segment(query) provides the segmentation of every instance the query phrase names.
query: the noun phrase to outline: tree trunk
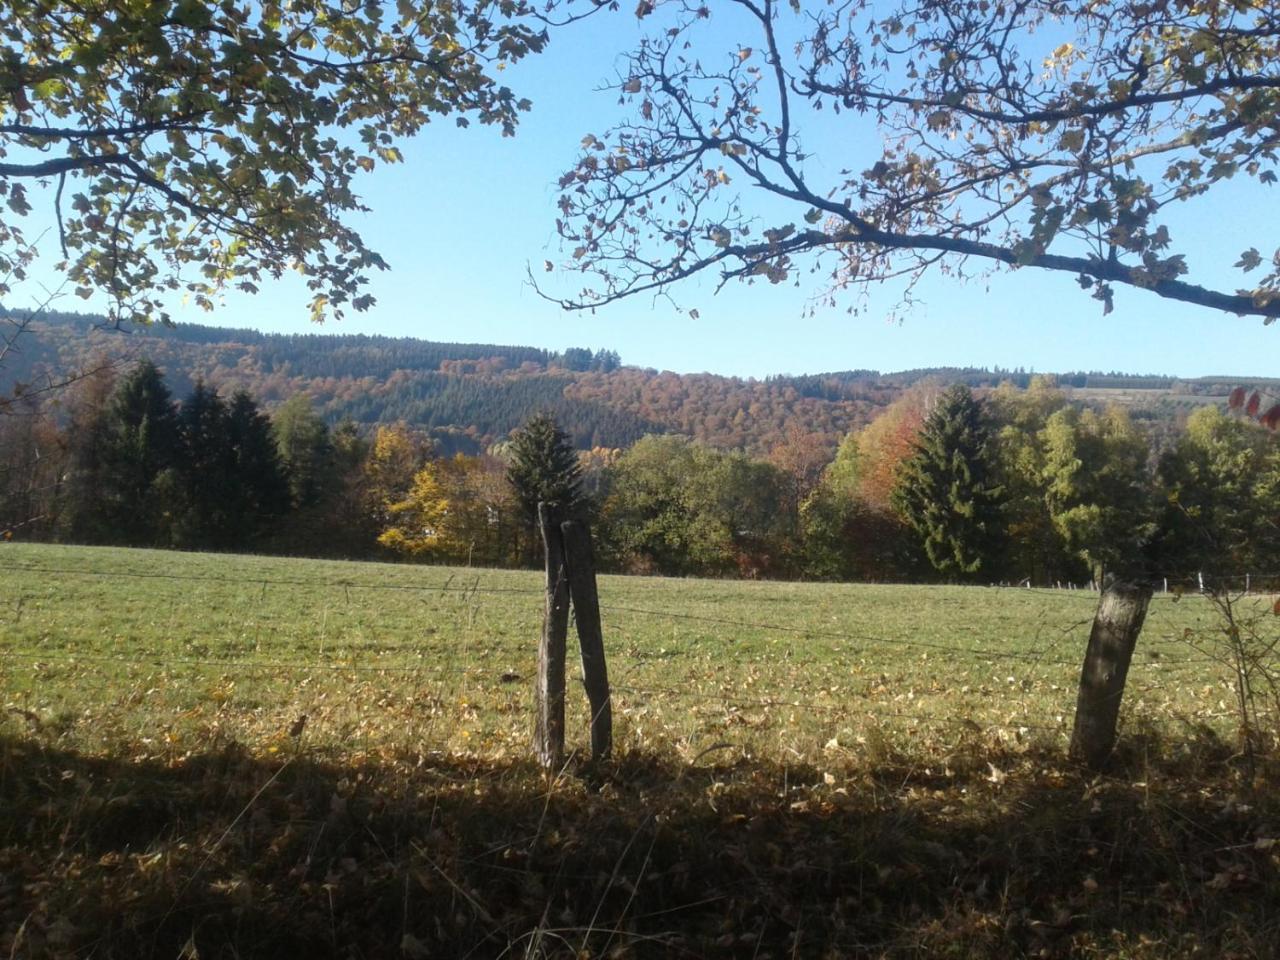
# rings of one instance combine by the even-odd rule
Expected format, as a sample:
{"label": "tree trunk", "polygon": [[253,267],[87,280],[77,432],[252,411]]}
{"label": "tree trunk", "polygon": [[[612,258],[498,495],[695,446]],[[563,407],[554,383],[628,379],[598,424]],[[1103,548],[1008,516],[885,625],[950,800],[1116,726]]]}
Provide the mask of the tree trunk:
{"label": "tree trunk", "polygon": [[579,639],[584,682],[591,709],[590,732],[593,760],[602,760],[611,753],[612,725],[610,693],[590,532],[586,524],[575,519],[561,524],[569,574],[569,586]]}
{"label": "tree trunk", "polygon": [[1119,581],[1109,577],[1103,585],[1088,644],[1080,681],[1070,755],[1095,770],[1101,769],[1111,754],[1116,741],[1116,724],[1133,652],[1153,593],[1150,584]]}
{"label": "tree trunk", "polygon": [[538,513],[545,554],[546,584],[544,618],[538,653],[538,663],[535,693],[535,719],[534,750],[541,764],[549,770],[557,770],[563,765],[565,736],[565,668],[569,602],[569,588],[560,513],[556,504],[539,503]]}

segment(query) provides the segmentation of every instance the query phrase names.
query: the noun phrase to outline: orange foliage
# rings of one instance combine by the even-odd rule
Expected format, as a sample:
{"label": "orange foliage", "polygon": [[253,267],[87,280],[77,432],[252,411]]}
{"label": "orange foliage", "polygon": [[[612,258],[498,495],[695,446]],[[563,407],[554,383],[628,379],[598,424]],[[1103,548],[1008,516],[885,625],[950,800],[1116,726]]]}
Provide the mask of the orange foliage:
{"label": "orange foliage", "polygon": [[930,386],[911,389],[891,405],[858,434],[858,446],[864,466],[858,492],[869,505],[886,511],[890,509],[890,495],[895,483],[899,465],[913,453],[914,442],[937,392],[936,388]]}

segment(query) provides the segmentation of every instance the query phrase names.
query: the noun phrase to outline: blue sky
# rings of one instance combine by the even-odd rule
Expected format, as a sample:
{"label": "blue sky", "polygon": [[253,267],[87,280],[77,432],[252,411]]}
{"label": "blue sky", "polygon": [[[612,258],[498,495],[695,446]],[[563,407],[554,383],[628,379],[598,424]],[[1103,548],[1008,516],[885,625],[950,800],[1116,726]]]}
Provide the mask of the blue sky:
{"label": "blue sky", "polygon": [[[615,348],[626,363],[685,372],[708,371],[746,376],[867,368],[887,371],[926,366],[1000,366],[1055,371],[1097,369],[1196,375],[1280,376],[1280,333],[1255,320],[1175,304],[1139,291],[1117,290],[1115,311],[1107,318],[1069,275],[1027,270],[961,282],[936,274],[916,288],[917,305],[894,322],[888,319],[900,299],[899,287],[873,287],[862,301],[851,295],[839,309],[823,308],[807,316],[817,286],[734,285],[713,296],[713,282],[693,282],[673,291],[678,305],[700,313],[696,321],[664,300],[636,299],[590,313],[568,313],[540,298],[527,284],[526,265],[566,295],[576,289],[571,276],[560,282],[540,270],[543,260],[562,258],[554,226],[557,177],[573,163],[581,136],[601,133],[620,116],[616,93],[598,91],[647,24],[621,12],[558,32],[549,50],[507,71],[508,83],[535,104],[513,139],[477,125],[463,131],[440,121],[404,148],[405,164],[380,168],[360,183],[371,212],[357,224],[393,269],[374,278],[375,309],[318,330],[310,323],[302,284],[282,280],[253,297],[233,294],[211,315],[191,306],[174,309],[177,320],[293,332],[350,332],[562,348],[569,345]],[[1227,268],[1245,246],[1274,238],[1275,203],[1271,196],[1227,188],[1214,202],[1214,215],[1184,225],[1174,236],[1195,235],[1188,256],[1194,281],[1234,286],[1237,278]],[[841,151],[849,132],[810,130],[810,148],[833,169],[848,161]],[[723,50],[737,49],[732,26],[722,25]],[[82,310],[83,302],[67,297],[56,306]],[[861,310],[851,317],[843,307],[857,303]],[[56,258],[50,249],[43,258],[46,268]]]}

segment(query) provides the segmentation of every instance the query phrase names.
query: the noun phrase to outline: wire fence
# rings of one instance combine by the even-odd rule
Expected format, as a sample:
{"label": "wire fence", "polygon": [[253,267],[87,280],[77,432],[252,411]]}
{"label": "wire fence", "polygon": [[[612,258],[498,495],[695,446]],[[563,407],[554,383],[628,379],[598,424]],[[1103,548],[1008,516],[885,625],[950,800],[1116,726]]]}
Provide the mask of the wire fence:
{"label": "wire fence", "polygon": [[[0,567],[3,583],[11,588],[26,578],[90,578],[107,581],[167,582],[237,588],[247,592],[239,613],[260,632],[254,642],[241,641],[242,655],[203,656],[168,649],[78,650],[51,645],[41,649],[21,649],[5,639],[0,621],[0,662],[26,663],[43,670],[90,665],[147,671],[183,669],[275,677],[289,683],[308,673],[371,678],[400,678],[420,685],[458,680],[461,667],[432,661],[436,653],[419,637],[359,643],[312,638],[305,658],[271,656],[272,651],[299,644],[296,640],[286,643],[261,642],[261,626],[290,624],[289,616],[273,617],[261,609],[270,591],[308,592],[340,597],[346,605],[363,593],[415,594],[423,598],[450,597],[472,602],[481,597],[527,598],[531,622],[541,618],[543,588],[482,584],[479,575],[452,574],[437,583],[372,582],[354,579],[312,579],[272,576],[239,576],[118,568],[109,570],[16,563]],[[610,633],[633,633],[642,622],[705,626],[778,640],[827,641],[840,644],[839,656],[847,660],[872,654],[918,653],[935,665],[935,675],[946,680],[950,665],[987,665],[1024,671],[1022,677],[1008,676],[1009,683],[1032,682],[1038,669],[1059,668],[1065,678],[1080,668],[1083,647],[1079,634],[1092,620],[1087,616],[1053,628],[1054,642],[1043,642],[1043,627],[1035,638],[1040,649],[980,647],[911,637],[889,636],[636,605],[601,603]],[[978,732],[1009,730],[1066,735],[1070,726],[1063,716],[1051,722],[1029,713],[1029,706],[1004,698],[1005,717],[954,715],[881,702],[857,695],[819,700],[800,690],[757,696],[717,689],[714,682],[678,685],[627,681],[640,662],[628,664],[615,646],[611,656],[615,677],[612,690],[615,701],[709,702],[733,709],[792,709],[829,717],[947,726]],[[1200,637],[1145,637],[1139,644],[1150,656],[1135,658],[1132,669],[1139,680],[1130,689],[1140,694],[1161,690],[1163,672],[1187,667],[1193,677],[1210,664],[1228,664],[1229,658]],[[1141,718],[1152,726],[1192,728],[1235,715],[1206,703],[1205,709]],[[38,598],[20,591],[0,590],[0,599],[9,599],[12,624],[29,615],[24,605]],[[1174,648],[1192,651],[1196,656],[1165,656],[1158,651]],[[1066,640],[1073,642],[1074,657],[1060,655]],[[183,598],[198,607],[208,600],[188,594]],[[1028,646],[1026,635],[1009,642]],[[502,682],[526,680],[515,674]],[[1036,588],[1034,593],[1062,593]],[[734,656],[727,645],[722,656]],[[529,637],[531,651],[537,634]]]}

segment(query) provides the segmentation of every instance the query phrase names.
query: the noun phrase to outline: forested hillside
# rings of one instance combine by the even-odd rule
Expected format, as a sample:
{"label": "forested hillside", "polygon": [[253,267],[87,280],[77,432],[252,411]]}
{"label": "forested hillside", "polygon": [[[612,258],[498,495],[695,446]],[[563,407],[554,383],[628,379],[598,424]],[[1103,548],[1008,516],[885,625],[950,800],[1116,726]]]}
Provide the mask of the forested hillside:
{"label": "forested hillside", "polygon": [[562,354],[521,347],[327,335],[283,336],[190,327],[108,332],[84,317],[53,317],[24,330],[2,365],[9,379],[0,414],[0,537],[351,556],[400,554],[442,562],[520,565],[537,560],[536,505],[575,498],[591,514],[602,561],[609,569],[682,575],[812,578],[846,580],[1100,581],[1103,572],[1142,554],[1148,566],[1181,575],[1204,568],[1256,573],[1280,570],[1280,538],[1272,504],[1280,483],[1280,458],[1267,428],[1280,422],[1274,388],[1261,385],[1246,403],[1243,385],[1224,397],[1225,385],[1113,374],[1070,374],[1057,378],[1004,370],[864,371],[759,380],[638,370],[607,349],[568,348]]}
{"label": "forested hillside", "polygon": [[[581,448],[626,448],[648,433],[680,433],[720,449],[739,449],[756,456],[767,456],[802,431],[832,450],[844,435],[867,424],[911,386],[929,381],[991,388],[1006,382],[1025,388],[1032,375],[1024,370],[954,368],[910,370],[886,375],[869,369],[757,380],[706,374],[679,374],[623,366],[616,352],[572,347],[559,354],[541,348],[327,333],[289,335],[191,325],[107,329],[96,316],[52,313],[36,318],[0,367],[0,396],[9,396],[16,385],[36,386],[103,362],[150,359],[162,369],[175,394],[186,395],[199,380],[227,395],[244,389],[271,411],[297,393],[308,393],[319,413],[332,424],[349,419],[364,429],[401,420],[430,431],[445,451],[476,453],[505,438],[534,410],[550,411]],[[1120,402],[1161,441],[1205,398],[1223,398],[1234,384],[1229,377],[1184,382],[1170,377],[1097,372],[1060,373],[1058,383],[1086,402]]]}

